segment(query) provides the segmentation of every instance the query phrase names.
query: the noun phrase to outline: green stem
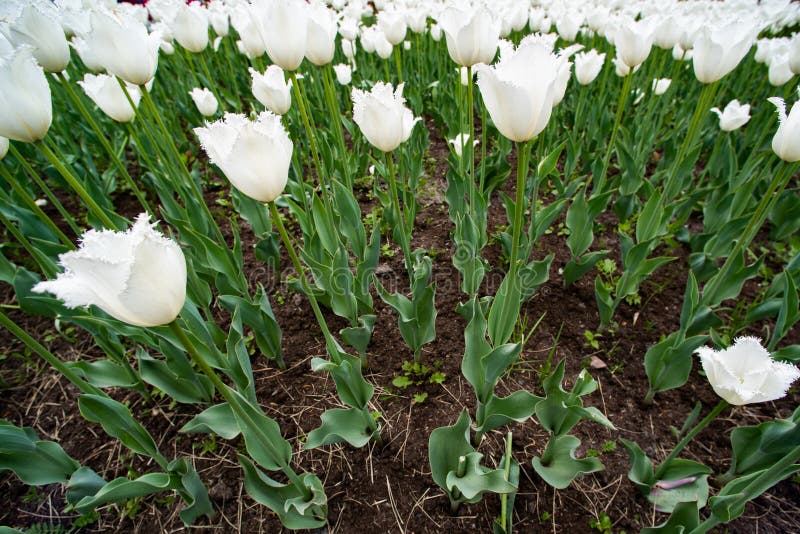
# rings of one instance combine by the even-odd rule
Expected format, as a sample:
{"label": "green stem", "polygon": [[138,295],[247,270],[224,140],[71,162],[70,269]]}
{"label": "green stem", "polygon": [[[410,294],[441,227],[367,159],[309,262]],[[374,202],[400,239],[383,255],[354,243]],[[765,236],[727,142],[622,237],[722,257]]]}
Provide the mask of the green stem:
{"label": "green stem", "polygon": [[595,192],[601,192],[604,190],[608,168],[610,161],[611,154],[615,147],[616,136],[620,125],[622,116],[628,96],[630,92],[631,85],[634,74],[634,69],[631,69],[629,73],[625,78],[618,100],[614,124],[612,128],[611,135],[602,162],[602,169],[594,188]]}
{"label": "green stem", "polygon": [[[519,243],[521,232],[524,209],[524,204],[525,182],[528,170],[528,157],[530,140],[529,141],[517,142],[517,157],[518,161],[517,172],[516,195],[512,236],[512,247],[510,260],[509,275],[514,276],[516,275],[518,268]],[[530,208],[535,210],[535,205]]]}
{"label": "green stem", "polygon": [[311,495],[309,490],[291,466],[282,461],[282,456],[265,433],[241,405],[238,398],[230,393],[226,385],[198,351],[176,320],[169,324],[170,330],[174,333],[197,366],[211,381],[217,390],[229,404],[239,417],[255,436],[257,436],[260,442],[270,453],[272,457],[296,488],[302,491],[307,500]]}
{"label": "green stem", "polygon": [[[290,74],[292,84],[292,88],[300,110],[301,118],[305,128],[317,174],[318,179],[321,189],[328,189],[327,176],[321,163],[313,129],[311,123],[303,92],[300,86],[300,82],[293,70]],[[322,194],[323,201],[327,198],[327,193]]]}
{"label": "green stem", "polygon": [[36,184],[41,189],[48,199],[56,208],[59,213],[76,236],[81,235],[81,230],[72,216],[58,199],[55,194],[21,154],[19,152],[14,145],[10,143],[9,148],[10,153],[19,161],[26,173]]}
{"label": "green stem", "polygon": [[395,57],[395,61],[398,78],[398,84],[403,83],[402,62],[401,53],[402,55],[402,48],[403,44],[399,43],[398,45],[394,47],[393,53]]}
{"label": "green stem", "polygon": [[469,139],[465,146],[461,147],[465,155],[469,153],[470,165],[469,185],[470,203],[470,210],[474,213],[477,189],[477,184],[475,178],[475,171],[473,143],[474,139],[474,113],[472,73],[472,66],[466,68],[468,73],[467,100],[466,110],[468,115],[469,133]]}
{"label": "green stem", "polygon": [[552,461],[553,456],[555,451],[556,436],[551,432],[548,442],[542,455],[540,461],[543,466],[549,466]]}
{"label": "green stem", "polygon": [[69,239],[43,210],[37,205],[35,201],[8,170],[4,166],[0,165],[0,174],[3,178],[12,188],[23,201],[26,205],[57,237],[67,248],[74,249],[75,247]]}
{"label": "green stem", "polygon": [[342,174],[345,184],[352,188],[352,181],[349,174],[348,155],[346,148],[341,118],[341,111],[336,101],[335,92],[332,77],[332,68],[330,64],[326,64],[322,70],[322,77],[325,94],[330,113],[330,117],[334,122],[333,129],[339,146],[342,169]]}
{"label": "green stem", "polygon": [[680,441],[659,466],[654,475],[654,479],[658,481],[669,467],[670,463],[676,458],[687,444],[698,434],[729,405],[725,400],[720,400],[708,415],[690,430]]}
{"label": "green stem", "polygon": [[[507,482],[510,482],[510,476],[512,445],[512,432],[508,431],[507,434],[505,448],[505,465],[503,466],[504,472],[504,477]],[[500,523],[504,532],[507,532],[508,498],[508,494],[501,494],[501,508]]]}
{"label": "green stem", "polygon": [[49,279],[56,275],[57,269],[53,261],[34,246],[31,243],[23,233],[0,211],[0,221],[17,240],[35,261]]}
{"label": "green stem", "polygon": [[154,213],[152,209],[147,202],[145,196],[138,187],[99,126],[87,109],[66,78],[63,73],[56,73],[61,82],[62,86],[66,88],[66,92],[85,120],[94,132],[96,136],[107,153],[112,163],[119,173],[127,183],[143,208],[150,214]]}
{"label": "green stem", "polygon": [[113,230],[119,229],[86,190],[77,178],[64,166],[59,158],[42,140],[35,143],[35,145],[44,155],[81,199],[100,221],[106,227]]}
{"label": "green stem", "polygon": [[409,277],[409,281],[413,280],[413,272],[409,239],[405,226],[405,217],[401,208],[398,195],[393,157],[391,153],[384,153],[385,158],[389,172],[389,188],[392,201],[396,215],[399,219],[400,226],[401,242],[400,244],[403,250],[407,272]]}

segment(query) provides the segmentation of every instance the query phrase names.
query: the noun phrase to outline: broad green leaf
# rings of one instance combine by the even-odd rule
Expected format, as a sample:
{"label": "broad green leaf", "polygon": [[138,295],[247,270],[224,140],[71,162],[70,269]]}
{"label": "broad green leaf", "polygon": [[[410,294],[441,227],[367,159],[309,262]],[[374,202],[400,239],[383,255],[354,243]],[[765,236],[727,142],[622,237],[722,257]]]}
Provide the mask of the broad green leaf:
{"label": "broad green leaf", "polygon": [[552,436],[550,440],[555,440],[553,447],[554,452],[550,461],[545,465],[539,457],[533,457],[532,464],[535,470],[545,482],[557,489],[564,489],[579,475],[604,470],[603,466],[598,458],[591,458],[575,459],[575,450],[579,447],[581,442],[577,437],[570,435]]}
{"label": "broad green leaf", "polygon": [[313,430],[308,435],[304,449],[311,449],[330,444],[345,441],[354,447],[359,448],[367,444],[372,437],[372,433],[364,417],[371,417],[370,413],[363,410],[354,408],[344,409],[327,409],[321,416],[322,421],[321,426]]}
{"label": "broad green leaf", "polygon": [[184,425],[179,431],[183,433],[212,433],[229,440],[233,439],[241,433],[239,425],[237,423],[232,410],[228,403],[221,403],[206,409]]}
{"label": "broad green leaf", "polygon": [[27,427],[23,428],[17,427],[4,419],[0,419],[0,472],[11,470],[26,484],[37,485],[66,482],[72,473],[80,467],[79,463],[74,460],[55,442],[41,440],[32,428]]}
{"label": "broad green leaf", "polygon": [[78,400],[79,409],[84,418],[92,422],[101,424],[106,433],[118,439],[127,447],[137,453],[151,457],[155,457],[159,455],[158,449],[152,437],[132,416],[128,408],[113,399],[90,394],[81,394]]}

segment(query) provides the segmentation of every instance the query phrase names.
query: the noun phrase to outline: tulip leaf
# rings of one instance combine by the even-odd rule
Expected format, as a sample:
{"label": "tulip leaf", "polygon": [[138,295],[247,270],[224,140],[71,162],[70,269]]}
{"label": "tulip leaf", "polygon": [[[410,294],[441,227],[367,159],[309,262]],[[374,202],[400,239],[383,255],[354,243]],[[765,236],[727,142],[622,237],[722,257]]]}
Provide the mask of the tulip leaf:
{"label": "tulip leaf", "polygon": [[183,352],[166,343],[161,343],[166,362],[152,357],[142,348],[137,349],[137,356],[139,363],[139,370],[142,380],[156,387],[177,401],[183,403],[201,403],[210,401],[214,391],[213,386],[208,378],[195,372],[187,360]]}
{"label": "tulip leaf", "polygon": [[522,390],[521,390],[502,398],[492,395],[484,408],[484,423],[475,430],[485,433],[512,422],[522,422],[528,419],[534,412],[536,404],[542,399]]}
{"label": "tulip leaf", "polygon": [[152,437],[132,416],[128,408],[113,399],[91,394],[81,394],[78,400],[79,409],[83,417],[92,422],[101,424],[106,433],[118,439],[127,447],[137,453],[152,457],[159,457],[159,451]]}
{"label": "tulip leaf", "polygon": [[553,444],[548,443],[548,449],[552,447],[553,453],[549,462],[545,465],[540,457],[532,458],[532,465],[541,478],[550,485],[557,489],[564,489],[579,475],[604,470],[603,466],[599,459],[593,457],[580,459],[575,458],[575,450],[579,447],[581,442],[577,437],[570,435],[563,435],[559,436],[552,436]]}
{"label": "tulip leaf", "polygon": [[650,387],[654,391],[663,391],[679,387],[686,383],[690,374],[693,360],[692,356],[695,350],[707,340],[708,336],[700,335],[682,339],[679,332],[674,332],[660,342],[651,346],[647,351],[644,359],[645,369]]}
{"label": "tulip leaf", "polygon": [[510,339],[519,316],[522,296],[520,284],[520,278],[517,271],[513,269],[507,273],[497,291],[489,311],[488,322],[488,334],[493,346],[498,346],[504,344]]}
{"label": "tulip leaf", "polygon": [[570,285],[580,279],[594,267],[598,262],[609,254],[609,250],[602,250],[598,251],[594,251],[580,257],[576,258],[565,265],[563,269],[563,273],[564,285]]}
{"label": "tulip leaf", "polygon": [[480,464],[483,454],[476,452],[471,452],[464,456],[465,464],[461,477],[454,469],[448,472],[446,478],[446,488],[449,494],[454,494],[456,489],[461,495],[461,499],[455,499],[464,502],[478,502],[481,498],[483,493],[489,492],[501,494],[514,492],[517,488],[506,480],[504,472],[500,469],[490,470]]}
{"label": "tulip leaf", "polygon": [[79,468],[80,464],[67,455],[60,445],[54,442],[41,440],[32,428],[27,427],[21,428],[13,425],[5,419],[0,419],[0,472],[8,470],[13,471],[25,484],[36,485],[67,482],[71,474]]}
{"label": "tulip leaf", "polygon": [[336,358],[340,361],[336,363],[320,358],[314,358],[311,362],[312,371],[326,371],[330,373],[334,380],[339,398],[345,405],[361,410],[365,409],[374,392],[374,387],[363,378],[360,358],[341,352]]}
{"label": "tulip leaf", "polygon": [[121,387],[128,388],[133,386],[139,382],[123,366],[108,360],[101,360],[94,362],[79,361],[69,363],[68,366],[75,370],[89,382],[93,385],[101,388],[114,387]]}
{"label": "tulip leaf", "polygon": [[303,488],[299,488],[292,484],[283,484],[272,479],[262,472],[245,456],[239,455],[239,461],[243,468],[245,476],[244,486],[248,494],[259,503],[265,505],[278,515],[283,526],[291,530],[308,529],[314,529],[325,525],[327,513],[327,500],[322,483],[315,475],[309,473],[302,475],[300,479],[304,486],[310,494],[309,500],[303,494]]}
{"label": "tulip leaf", "polygon": [[696,501],[678,502],[674,507],[673,511],[667,521],[654,527],[646,527],[642,529],[641,534],[682,534],[692,532],[699,524],[699,507]]}
{"label": "tulip leaf", "polygon": [[66,498],[68,503],[74,505],[84,498],[93,496],[108,483],[93,470],[87,467],[81,467],[72,474],[67,484],[66,490]]}
{"label": "tulip leaf", "polygon": [[368,315],[363,315],[358,318],[358,322],[360,326],[344,328],[340,330],[340,334],[344,342],[356,349],[360,355],[365,355],[366,351],[371,339],[374,326],[377,317],[373,314]]}
{"label": "tulip leaf", "polygon": [[[313,430],[308,435],[304,449],[311,449],[326,445],[345,441],[354,447],[359,448],[367,444],[372,436],[372,432],[365,420],[365,411],[357,408],[341,409],[327,409],[321,416],[322,422],[321,426]],[[366,413],[367,418],[372,416]]]}
{"label": "tulip leaf", "polygon": [[800,446],[800,408],[797,408],[791,417],[787,419],[778,419],[762,423],[758,425],[735,428],[731,434],[732,455],[733,453],[730,475],[745,475],[768,468],[785,456],[795,448]]}
{"label": "tulip leaf", "polygon": [[223,438],[229,440],[233,439],[241,433],[239,425],[237,423],[232,410],[228,403],[221,403],[208,408],[193,418],[182,427],[178,432],[185,433],[210,433],[218,435]]}

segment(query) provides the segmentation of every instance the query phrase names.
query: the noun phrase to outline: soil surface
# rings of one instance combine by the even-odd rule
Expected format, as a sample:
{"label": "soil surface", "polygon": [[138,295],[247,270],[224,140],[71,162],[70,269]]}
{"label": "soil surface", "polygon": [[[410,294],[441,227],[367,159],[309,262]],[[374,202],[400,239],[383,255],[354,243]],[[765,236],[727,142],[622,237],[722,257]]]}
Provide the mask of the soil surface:
{"label": "soil surface", "polygon": [[[251,283],[267,286],[283,336],[283,353],[288,369],[280,371],[257,352],[252,359],[258,395],[265,413],[277,420],[295,452],[295,465],[319,475],[329,497],[329,525],[319,532],[402,532],[425,533],[488,532],[500,511],[499,498],[491,494],[451,516],[447,498],[431,479],[427,453],[430,431],[440,426],[453,424],[462,410],[474,411],[473,391],[460,372],[465,324],[455,306],[466,299],[451,261],[454,250],[445,196],[448,147],[430,124],[431,144],[427,156],[436,160],[435,173],[427,178],[411,246],[425,248],[433,256],[437,311],[436,340],[423,348],[423,362],[446,374],[445,383],[401,390],[390,385],[413,355],[400,336],[395,312],[375,296],[376,320],[366,376],[377,387],[373,408],[382,414],[384,448],[331,446],[301,452],[300,438],[317,426],[321,412],[338,405],[332,381],[326,374],[310,372],[310,360],[325,353],[322,337],[306,298],[292,292],[253,254],[254,237],[245,222],[240,230],[245,249],[245,270]],[[600,388],[583,400],[602,411],[616,427],[614,431],[583,421],[573,431],[582,441],[578,456],[597,452],[606,470],[579,478],[565,490],[554,490],[538,477],[529,462],[542,453],[548,434],[533,420],[489,433],[479,448],[490,466],[502,457],[506,430],[513,431],[513,454],[521,466],[520,486],[513,512],[517,532],[593,532],[591,522],[607,514],[614,532],[634,532],[664,520],[628,480],[629,459],[618,438],[636,441],[652,459],[663,459],[676,442],[670,427],[680,427],[698,401],[706,414],[718,401],[696,362],[689,382],[681,388],[659,394],[651,407],[641,404],[648,385],[642,363],[646,348],[677,328],[688,269],[688,247],[662,248],[657,252],[677,259],[658,270],[640,287],[641,305],[622,304],[615,315],[617,327],[598,339],[599,348],[590,348],[584,333],[597,331],[599,320],[592,286],[596,270],[566,288],[559,271],[569,259],[562,214],[534,249],[534,260],[555,254],[549,280],[523,308],[529,329],[541,319],[512,372],[504,377],[497,391],[500,395],[523,388],[541,395],[539,372],[552,350],[554,363],[565,358],[567,386],[587,366]],[[0,339],[4,359],[0,373],[0,417],[35,429],[42,439],[57,440],[71,456],[109,479],[154,471],[158,467],[127,451],[95,425],[80,418],[77,406],[77,390],[5,332]],[[242,443],[178,434],[177,430],[200,410],[195,406],[172,404],[167,397],[146,402],[136,392],[112,389],[109,394],[129,405],[133,413],[156,438],[167,457],[190,456],[209,492],[217,513],[213,518],[200,518],[192,530],[224,532],[281,532],[277,516],[245,494],[236,454]],[[682,456],[703,462],[718,473],[726,471],[731,457],[729,434],[734,427],[790,415],[800,400],[797,388],[780,401],[727,409],[686,448]],[[0,474],[0,524],[22,527],[45,524],[62,525],[65,533],[77,516],[65,511],[64,490],[59,484],[31,490],[9,473]],[[163,493],[124,505],[107,506],[80,532],[171,532],[185,530],[178,516],[182,503]],[[744,533],[800,532],[800,486],[788,479],[747,506],[744,516],[719,530]],[[13,291],[5,285],[0,296],[10,316],[64,360],[93,359],[103,354],[83,332],[63,329],[59,335],[52,320],[28,316],[14,309]],[[503,276],[500,243],[492,239],[483,254],[492,266],[481,293],[493,295]],[[610,212],[600,217],[594,249],[602,242],[620,265],[615,216]],[[399,246],[393,257],[381,257],[381,281],[408,288]],[[509,223],[496,195],[489,211],[489,235]],[[129,197],[116,198],[117,209],[130,218],[138,210]],[[763,282],[755,278],[745,286],[741,300],[752,301]],[[208,193],[208,202],[224,215],[215,200],[226,185],[218,178],[220,189]],[[326,311],[333,332],[346,326],[345,321]],[[800,343],[800,328],[796,327],[781,344]],[[760,323],[747,333],[765,337],[769,325]],[[359,190],[365,215],[375,201]],[[425,392],[428,398],[416,404],[412,395]],[[224,325],[229,318],[220,310],[218,320]],[[513,193],[513,180],[508,180],[504,191]],[[283,250],[282,266],[290,265]]]}

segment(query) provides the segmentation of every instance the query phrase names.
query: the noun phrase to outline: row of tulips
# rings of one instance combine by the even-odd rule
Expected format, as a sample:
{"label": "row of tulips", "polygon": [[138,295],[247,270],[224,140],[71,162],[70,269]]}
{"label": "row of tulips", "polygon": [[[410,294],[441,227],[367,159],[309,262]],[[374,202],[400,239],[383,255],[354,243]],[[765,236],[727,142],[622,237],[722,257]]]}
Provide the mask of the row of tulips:
{"label": "row of tulips", "polygon": [[[612,253],[595,246],[595,219],[611,208],[619,220],[622,273],[597,273],[594,284],[601,329],[611,325],[622,302],[636,303],[641,285],[672,257],[651,257],[665,242],[681,238],[693,253],[679,329],[648,349],[644,359],[652,402],[658,392],[685,385],[697,350],[707,377],[723,401],[687,432],[668,457],[657,466],[631,441],[631,479],[661,511],[674,513],[664,526],[703,532],[742,513],[744,504],[796,470],[800,444],[779,419],[732,441],[734,460],[726,486],[709,501],[707,520],[699,521],[709,493],[707,466],[678,457],[684,446],[727,406],[780,399],[800,373],[795,366],[771,359],[798,360],[797,345],[777,349],[798,319],[796,256],[746,317],[748,323],[776,319],[767,349],[745,337],[723,353],[702,347],[711,339],[717,346],[730,345],[737,331],[722,335],[725,300],[736,298],[763,261],[748,265],[748,249],[768,218],[783,240],[797,230],[797,194],[788,188],[800,159],[800,107],[785,111],[800,50],[800,38],[765,37],[750,54],[759,34],[784,32],[799,20],[795,6],[733,2],[538,4],[504,1],[495,6],[405,2],[336,2],[331,6],[294,0],[184,2],[151,0],[146,7],[74,1],[14,5],[0,30],[0,155],[11,154],[0,168],[6,187],[0,216],[7,232],[28,256],[3,260],[3,272],[24,310],[75,323],[90,332],[109,359],[97,362],[63,362],[2,314],[0,322],[79,388],[81,413],[134,452],[154,459],[162,471],[108,482],[68,457],[43,454],[56,446],[4,422],[3,431],[42,453],[40,476],[29,476],[19,455],[0,465],[32,484],[68,482],[70,504],[82,512],[124,498],[175,489],[187,505],[181,517],[188,524],[213,510],[198,475],[183,457],[168,462],[144,427],[102,388],[129,387],[148,397],[153,386],[185,404],[209,405],[181,430],[244,439],[246,453],[239,456],[249,495],[275,512],[287,528],[313,528],[326,523],[327,500],[320,478],[292,465],[292,446],[259,406],[246,338],[252,331],[259,353],[283,367],[280,329],[263,286],[252,287],[243,269],[240,218],[254,229],[257,256],[274,266],[282,243],[296,273],[294,287],[308,299],[324,339],[326,356],[312,359],[311,370],[331,374],[341,406],[329,408],[304,443],[306,449],[344,442],[356,448],[382,439],[373,386],[362,375],[375,322],[372,290],[397,313],[399,330],[418,363],[435,335],[436,308],[431,256],[411,247],[428,133],[417,116],[429,115],[452,141],[446,195],[457,253],[452,256],[466,299],[458,308],[466,324],[462,372],[475,392],[475,409],[431,433],[429,455],[433,479],[449,497],[453,510],[488,493],[500,493],[504,512],[497,524],[509,533],[520,468],[511,454],[511,434],[498,470],[482,464],[481,437],[512,422],[538,421],[551,437],[531,466],[544,482],[563,489],[578,476],[604,468],[598,458],[575,458],[581,440],[568,432],[584,419],[613,429],[612,421],[581,400],[598,386],[585,370],[566,391],[564,362],[542,378],[542,398],[523,389],[501,398],[494,393],[502,377],[520,357],[527,339],[514,336],[523,307],[549,279],[554,255],[535,260],[540,239],[563,213],[571,259],[561,268],[565,285],[576,284]],[[500,196],[510,225],[499,237],[508,265],[497,293],[485,295],[488,206]],[[410,290],[390,294],[375,276],[384,236],[400,247]],[[212,212],[198,147],[233,185],[231,222]],[[365,225],[353,184],[370,170],[384,224]],[[144,212],[131,225],[112,205],[116,189],[130,190]],[[680,231],[700,206],[705,214],[702,233],[683,237]],[[515,198],[498,193],[511,172],[512,142],[517,164]],[[769,65],[770,90],[749,75],[761,60]],[[336,339],[321,308],[349,321]],[[79,215],[63,206],[64,186],[87,210]],[[214,321],[218,307],[231,315],[228,333]],[[41,194],[58,211],[61,225],[41,208]],[[765,100],[776,91],[779,126]],[[174,240],[156,230],[150,216],[162,219]],[[286,229],[287,212],[299,228],[299,237]],[[133,367],[125,338],[133,342],[138,369]],[[711,124],[710,112],[718,114],[720,135]],[[706,155],[706,169],[696,173],[695,163]],[[578,87],[569,88],[573,60]],[[771,133],[772,153],[762,149]]]}

